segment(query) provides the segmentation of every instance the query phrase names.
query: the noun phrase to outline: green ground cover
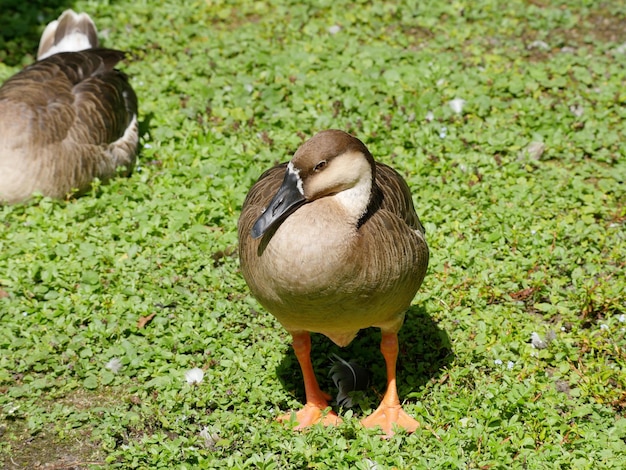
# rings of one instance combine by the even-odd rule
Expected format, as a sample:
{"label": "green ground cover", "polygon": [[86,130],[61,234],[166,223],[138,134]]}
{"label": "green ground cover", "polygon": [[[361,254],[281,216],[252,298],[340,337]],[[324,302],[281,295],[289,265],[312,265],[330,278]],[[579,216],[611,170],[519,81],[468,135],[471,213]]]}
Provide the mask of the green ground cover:
{"label": "green ground cover", "polygon": [[[139,167],[130,179],[118,179],[77,200],[57,201],[41,198],[25,205],[0,208],[0,462],[6,468],[491,468],[624,468],[626,464],[626,271],[626,6],[623,2],[516,0],[389,2],[355,1],[108,1],[7,3],[0,40],[0,80],[4,80],[32,60],[43,25],[68,7],[93,15],[105,46],[128,50],[127,72],[140,100],[141,150]],[[344,351],[316,336],[313,359],[323,388],[336,393],[328,374],[332,352],[371,366],[373,386],[356,397],[357,407],[340,411],[344,424],[295,434],[272,420],[279,412],[298,408],[304,398],[300,372],[284,329],[252,299],[240,274],[236,254],[236,221],[247,190],[266,167],[288,159],[303,140],[326,128],[341,128],[362,139],[376,158],[397,168],[408,180],[432,250],[430,269],[400,335],[399,392],[407,410],[423,424],[416,433],[385,440],[358,425],[358,419],[376,408],[386,379],[376,331],[365,331]],[[195,366],[205,370],[202,383],[189,385],[184,374]]]}

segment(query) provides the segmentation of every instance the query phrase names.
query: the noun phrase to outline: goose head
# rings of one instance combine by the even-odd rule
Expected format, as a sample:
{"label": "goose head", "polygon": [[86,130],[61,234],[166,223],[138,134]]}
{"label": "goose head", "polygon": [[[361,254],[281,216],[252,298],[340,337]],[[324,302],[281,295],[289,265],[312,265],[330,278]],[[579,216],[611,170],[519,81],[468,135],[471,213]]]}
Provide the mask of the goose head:
{"label": "goose head", "polygon": [[332,197],[344,210],[347,218],[356,223],[366,211],[371,198],[375,175],[375,161],[365,145],[358,139],[349,134],[339,130],[327,130],[319,133],[304,143],[296,152],[287,166],[283,182],[263,212],[253,225],[251,236],[257,240],[271,228],[277,226],[286,218],[301,206],[323,198]]}

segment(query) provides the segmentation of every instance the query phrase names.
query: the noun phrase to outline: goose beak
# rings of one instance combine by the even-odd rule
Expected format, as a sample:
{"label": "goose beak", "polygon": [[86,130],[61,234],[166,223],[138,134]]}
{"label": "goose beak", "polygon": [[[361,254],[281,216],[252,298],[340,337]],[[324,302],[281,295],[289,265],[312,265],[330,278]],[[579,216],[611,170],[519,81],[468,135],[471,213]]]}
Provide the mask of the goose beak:
{"label": "goose beak", "polygon": [[252,238],[257,239],[264,235],[269,228],[283,220],[292,213],[306,201],[301,189],[301,181],[297,172],[287,169],[283,182],[265,210],[253,225],[251,232]]}

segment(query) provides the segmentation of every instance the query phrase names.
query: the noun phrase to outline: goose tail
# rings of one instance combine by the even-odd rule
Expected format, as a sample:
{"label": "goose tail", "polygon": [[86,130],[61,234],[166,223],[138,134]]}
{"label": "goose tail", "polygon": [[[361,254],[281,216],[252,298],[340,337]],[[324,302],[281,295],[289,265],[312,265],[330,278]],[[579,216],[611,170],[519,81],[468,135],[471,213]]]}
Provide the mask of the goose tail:
{"label": "goose tail", "polygon": [[41,38],[37,56],[37,60],[41,60],[54,54],[62,52],[70,52],[83,50],[98,47],[97,30],[95,24],[88,14],[84,13],[77,14],[73,10],[68,9],[56,20],[48,24],[43,33]]}

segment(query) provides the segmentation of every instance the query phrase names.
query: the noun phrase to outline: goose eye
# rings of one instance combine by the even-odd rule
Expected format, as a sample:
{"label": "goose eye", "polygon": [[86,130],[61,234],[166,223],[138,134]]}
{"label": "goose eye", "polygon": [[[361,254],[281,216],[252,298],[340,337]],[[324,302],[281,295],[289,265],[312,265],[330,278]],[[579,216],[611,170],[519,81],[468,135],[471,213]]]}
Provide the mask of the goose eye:
{"label": "goose eye", "polygon": [[323,160],[321,161],[315,165],[314,170],[315,171],[317,172],[320,171],[326,167],[327,163],[327,161],[325,160]]}

